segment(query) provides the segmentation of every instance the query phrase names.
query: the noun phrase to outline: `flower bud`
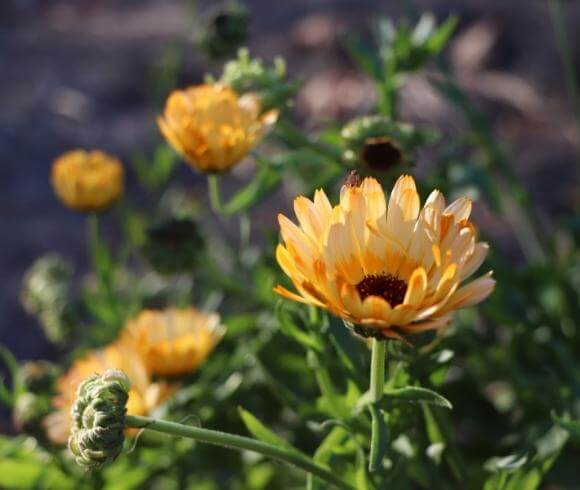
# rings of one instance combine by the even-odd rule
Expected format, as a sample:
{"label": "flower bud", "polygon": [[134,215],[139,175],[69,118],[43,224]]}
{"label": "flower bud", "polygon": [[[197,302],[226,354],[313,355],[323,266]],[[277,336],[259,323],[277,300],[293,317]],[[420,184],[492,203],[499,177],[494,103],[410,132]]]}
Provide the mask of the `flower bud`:
{"label": "flower bud", "polygon": [[345,148],[343,159],[348,166],[362,166],[373,172],[385,172],[403,166],[412,164],[409,155],[420,146],[432,142],[433,135],[417,130],[410,125],[397,123],[383,116],[366,116],[353,120],[343,127],[341,134]]}
{"label": "flower bud", "polygon": [[244,44],[247,38],[250,17],[246,8],[238,2],[233,1],[220,6],[212,11],[207,17],[204,28],[201,32],[199,39],[199,47],[211,58],[220,58],[234,54],[238,48]]}
{"label": "flower bud", "polygon": [[230,87],[238,93],[242,94],[250,92],[258,95],[261,102],[261,110],[266,111],[272,109],[282,110],[286,107],[290,98],[294,95],[298,88],[298,83],[288,80],[285,60],[279,57],[275,59],[272,66],[266,66],[261,58],[251,58],[249,52],[245,47],[238,51],[237,58],[226,63],[224,67],[220,82]]}
{"label": "flower bud", "polygon": [[57,255],[49,254],[36,260],[26,273],[23,282],[21,293],[21,303],[26,311],[37,318],[42,327],[47,338],[52,342],[57,344],[64,343],[67,339],[72,328],[73,318],[72,305],[70,301],[70,284],[72,273],[72,269],[69,263]]}
{"label": "flower bud", "polygon": [[77,391],[77,397],[72,408],[73,423],[68,444],[69,449],[78,464],[87,468],[97,468],[115,459],[123,449],[126,408],[130,383],[128,377],[120,370],[107,370],[104,374],[91,376],[80,384]]}
{"label": "flower bud", "polygon": [[154,269],[162,274],[173,274],[183,272],[190,272],[195,265],[199,256],[203,250],[204,243],[195,223],[188,219],[178,219],[173,219],[151,226],[147,230],[147,240],[142,249],[142,253]]}
{"label": "flower bud", "polygon": [[51,362],[43,360],[37,361],[28,361],[21,364],[19,372],[20,381],[26,390],[35,393],[41,393],[45,394],[50,393],[54,390],[56,379],[59,373],[58,366]]}
{"label": "flower bud", "polygon": [[18,396],[15,402],[12,415],[15,428],[19,431],[38,437],[43,437],[44,433],[42,425],[42,421],[44,417],[49,412],[49,408],[48,398],[29,392],[24,392]]}

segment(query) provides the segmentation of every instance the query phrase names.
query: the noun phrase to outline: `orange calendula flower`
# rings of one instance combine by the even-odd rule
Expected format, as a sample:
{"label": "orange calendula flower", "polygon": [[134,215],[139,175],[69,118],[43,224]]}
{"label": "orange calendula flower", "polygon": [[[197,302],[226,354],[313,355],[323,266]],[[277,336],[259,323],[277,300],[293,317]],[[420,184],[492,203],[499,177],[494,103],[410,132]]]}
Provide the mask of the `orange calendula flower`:
{"label": "orange calendula flower", "polygon": [[295,285],[298,295],[279,285],[274,291],[293,300],[322,307],[353,324],[357,333],[378,338],[401,338],[402,334],[440,328],[449,323],[453,310],[479,303],[491,293],[495,284],[490,272],[466,285],[462,285],[481,265],[488,253],[488,244],[477,241],[475,226],[470,223],[471,201],[463,197],[446,206],[444,196],[438,191],[432,191],[422,209],[413,177],[403,176],[398,179],[388,199],[379,183],[373,178],[361,179],[352,174],[341,190],[340,203],[333,208],[323,190],[316,191],[313,201],[301,196],[293,202],[298,224],[279,214],[279,221],[284,245],[279,245],[276,253],[279,264]]}
{"label": "orange calendula flower", "polygon": [[78,149],[70,151],[63,154],[54,161],[51,176],[52,185],[59,199],[68,207],[74,210],[83,212],[100,211],[107,209],[122,195],[124,174],[122,165],[118,159],[99,150],[87,151]]}
{"label": "orange calendula flower", "polygon": [[134,319],[128,321],[120,340],[139,352],[148,368],[154,374],[164,376],[182,375],[196,371],[220,340],[225,330],[220,323],[220,317],[215,313],[203,313],[191,307],[184,309],[179,309],[171,307],[164,310],[144,310]]}
{"label": "orange calendula flower", "polygon": [[58,393],[53,399],[53,405],[56,410],[45,418],[44,423],[49,439],[56,444],[64,444],[68,439],[72,422],[70,414],[73,403],[75,399],[78,385],[86,378],[97,373],[102,373],[109,369],[118,369],[124,371],[131,381],[127,410],[129,414],[138,415],[147,415],[171,396],[179,385],[162,381],[152,382],[149,372],[139,353],[127,346],[117,342],[101,350],[90,351],[86,356],[74,362],[70,368],[57,382]]}
{"label": "orange calendula flower", "polygon": [[163,116],[158,118],[159,128],[168,142],[187,162],[191,166],[203,172],[221,172],[227,170],[242,160],[277,120],[277,111],[273,110],[260,115],[261,104],[256,94],[246,94],[239,97],[230,87],[220,84],[209,85],[204,84],[172,92],[167,100]]}

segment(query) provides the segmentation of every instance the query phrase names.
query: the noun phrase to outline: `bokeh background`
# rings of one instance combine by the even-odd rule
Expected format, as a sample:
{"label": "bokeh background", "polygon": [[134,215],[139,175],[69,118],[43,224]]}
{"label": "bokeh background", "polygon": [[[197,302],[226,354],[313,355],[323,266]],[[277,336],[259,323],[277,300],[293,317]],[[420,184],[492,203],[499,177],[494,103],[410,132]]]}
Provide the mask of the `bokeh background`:
{"label": "bokeh background", "polygon": [[[24,313],[17,299],[24,270],[38,257],[52,250],[72,259],[79,272],[88,267],[85,252],[86,229],[83,216],[64,210],[53,195],[48,178],[53,157],[73,147],[99,147],[128,160],[138,151],[148,151],[161,141],[154,121],[164,100],[166,86],[199,83],[206,71],[219,73],[221,64],[206,60],[195,46],[196,33],[203,24],[203,11],[212,2],[198,2],[196,11],[189,0],[1,0],[0,5],[0,226],[0,340],[21,359],[48,358],[56,355],[33,320]],[[460,16],[460,26],[446,54],[459,79],[493,123],[493,130],[512,155],[514,167],[529,189],[545,223],[555,219],[578,204],[578,130],[562,73],[562,67],[547,2],[539,0],[428,0],[414,2],[419,11],[432,11],[439,20],[454,12]],[[270,60],[277,54],[286,58],[290,75],[304,80],[296,100],[295,115],[303,127],[314,130],[331,118],[346,119],[367,112],[373,104],[371,83],[350,63],[343,46],[348,35],[370,37],[370,25],[379,13],[398,19],[405,13],[404,2],[360,0],[289,0],[284,2],[245,0],[251,15],[249,46],[252,54]],[[430,87],[423,77],[411,79],[401,95],[402,120],[434,123],[451,137],[466,124]],[[563,4],[575,65],[580,64],[580,5],[575,0]],[[512,247],[509,227],[480,210],[476,218],[487,226],[508,251]],[[203,183],[183,166],[179,176],[192,188]],[[419,158],[417,173],[432,164],[428,152]],[[133,176],[129,175],[128,184],[131,192]],[[274,221],[274,213],[262,219]]]}

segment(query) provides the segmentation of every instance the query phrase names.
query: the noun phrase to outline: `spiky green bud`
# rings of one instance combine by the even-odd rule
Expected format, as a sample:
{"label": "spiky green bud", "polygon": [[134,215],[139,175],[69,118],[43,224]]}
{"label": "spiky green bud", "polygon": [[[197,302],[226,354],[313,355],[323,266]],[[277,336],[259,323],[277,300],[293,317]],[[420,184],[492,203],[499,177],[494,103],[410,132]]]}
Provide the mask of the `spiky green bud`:
{"label": "spiky green bud", "polygon": [[75,402],[72,409],[73,422],[68,444],[69,449],[78,464],[87,468],[97,468],[115,459],[123,449],[126,407],[130,385],[129,379],[121,370],[107,370],[104,374],[90,376],[79,385]]}

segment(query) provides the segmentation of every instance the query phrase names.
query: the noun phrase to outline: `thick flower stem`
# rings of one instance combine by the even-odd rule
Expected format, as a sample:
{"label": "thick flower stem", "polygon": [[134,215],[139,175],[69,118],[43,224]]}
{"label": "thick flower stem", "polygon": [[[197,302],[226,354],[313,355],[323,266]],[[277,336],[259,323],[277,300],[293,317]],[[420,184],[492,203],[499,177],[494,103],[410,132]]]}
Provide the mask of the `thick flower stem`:
{"label": "thick flower stem", "polygon": [[382,340],[373,339],[372,346],[371,368],[370,375],[370,392],[372,403],[370,407],[372,428],[371,439],[371,445],[369,457],[369,472],[376,471],[380,463],[380,450],[382,441],[382,437],[385,432],[384,427],[384,419],[379,409],[378,404],[383,396],[384,390],[385,366],[386,342]]}
{"label": "thick flower stem", "polygon": [[125,419],[126,427],[147,429],[171,435],[185,437],[201,442],[235,449],[252,451],[299,468],[327,483],[337,488],[348,490],[354,490],[354,487],[326,468],[316,463],[306,456],[298,453],[257,440],[232,434],[160,420],[148,417],[128,415]]}
{"label": "thick flower stem", "polygon": [[207,174],[208,187],[208,191],[210,202],[211,207],[214,212],[219,215],[223,214],[223,207],[221,199],[221,195],[218,175],[214,174]]}

